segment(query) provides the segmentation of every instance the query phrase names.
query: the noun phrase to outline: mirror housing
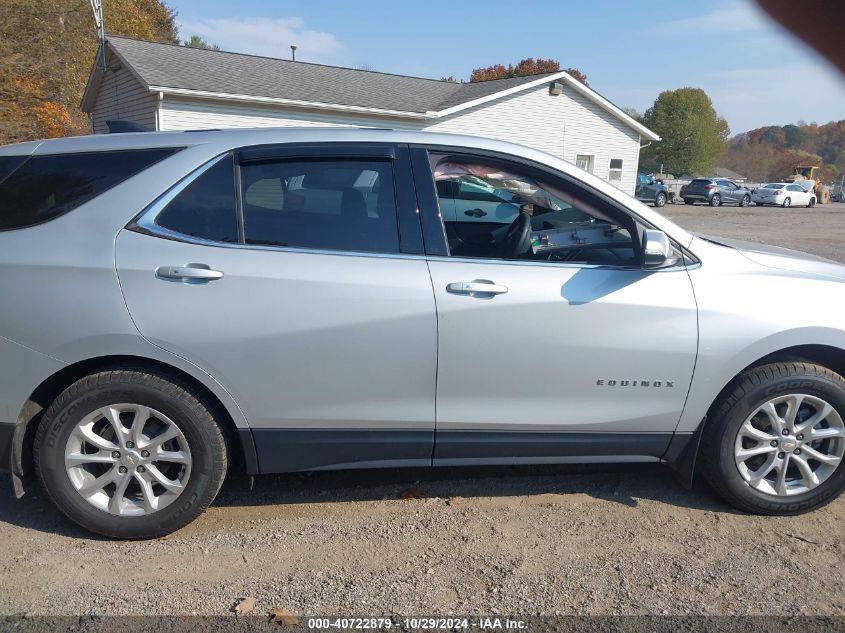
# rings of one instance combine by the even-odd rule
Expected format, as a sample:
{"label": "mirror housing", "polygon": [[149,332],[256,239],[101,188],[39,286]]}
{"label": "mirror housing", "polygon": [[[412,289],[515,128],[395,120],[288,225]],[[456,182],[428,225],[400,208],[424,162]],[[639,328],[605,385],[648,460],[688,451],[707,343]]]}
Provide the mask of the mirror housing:
{"label": "mirror housing", "polygon": [[671,266],[678,263],[679,258],[675,251],[667,234],[661,231],[646,229],[643,235],[643,266],[650,269]]}

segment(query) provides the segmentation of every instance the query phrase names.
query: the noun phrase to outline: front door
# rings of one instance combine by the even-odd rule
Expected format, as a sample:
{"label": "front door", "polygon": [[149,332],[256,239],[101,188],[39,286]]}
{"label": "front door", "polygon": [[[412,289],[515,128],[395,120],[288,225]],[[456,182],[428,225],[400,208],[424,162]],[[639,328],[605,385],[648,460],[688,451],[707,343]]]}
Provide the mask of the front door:
{"label": "front door", "polygon": [[[523,165],[462,154],[444,154],[415,162],[415,168],[433,163],[435,179],[455,180],[465,171],[519,204],[518,209],[493,232],[484,252],[455,238],[449,240],[449,255],[428,258],[438,310],[439,344],[435,463],[483,463],[487,461],[557,461],[572,457],[657,458],[663,453],[678,422],[692,376],[697,344],[696,307],[689,278],[683,264],[663,270],[642,270],[636,229],[630,218],[571,181],[563,182]],[[446,222],[445,234],[455,235]]]}
{"label": "front door", "polygon": [[177,186],[145,215],[136,228],[120,232],[116,247],[119,278],[132,316],[142,334],[155,344],[191,361],[230,391],[252,427],[261,472],[270,472],[375,464],[428,465],[433,444],[436,364],[436,320],[429,273],[419,247],[421,241],[414,200],[410,201],[410,226],[396,220],[406,202],[411,172],[393,148],[347,149],[332,157],[332,146],[300,152],[287,145],[274,152],[241,153],[237,165],[229,154]]}

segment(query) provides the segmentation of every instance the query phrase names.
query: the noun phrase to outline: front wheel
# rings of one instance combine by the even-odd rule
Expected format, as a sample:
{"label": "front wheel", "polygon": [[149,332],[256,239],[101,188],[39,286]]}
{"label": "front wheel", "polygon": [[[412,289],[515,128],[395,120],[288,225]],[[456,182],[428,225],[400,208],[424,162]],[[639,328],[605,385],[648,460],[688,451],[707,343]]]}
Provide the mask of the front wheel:
{"label": "front wheel", "polygon": [[687,205],[694,205],[695,203],[695,201],[689,198],[684,198],[684,203]]}
{"label": "front wheel", "polygon": [[809,202],[807,206],[808,208],[812,208],[814,207],[816,203],[816,199],[815,197],[811,197]]}
{"label": "front wheel", "polygon": [[227,449],[222,432],[209,406],[186,385],[169,375],[128,370],[99,372],[81,379],[62,392],[46,411],[37,431],[34,446],[35,467],[44,488],[56,506],[74,522],[95,533],[123,539],[151,538],[167,534],[189,523],[208,507],[218,492],[227,470]]}
{"label": "front wheel", "polygon": [[731,392],[713,406],[702,439],[701,455],[704,475],[718,493],[727,501],[739,509],[758,514],[791,515],[810,511],[831,502],[845,489],[845,469],[842,465],[845,452],[845,378],[829,369],[809,363],[792,362],[766,365],[749,370],[738,377]]}
{"label": "front wheel", "polygon": [[782,204],[783,209],[784,208],[787,208],[791,206],[791,198],[787,197],[788,198],[785,198]]}
{"label": "front wheel", "polygon": [[714,194],[710,200],[710,206],[713,207],[719,207],[721,204],[721,198],[720,194]]}
{"label": "front wheel", "polygon": [[654,203],[656,207],[662,207],[666,205],[667,199],[666,194],[660,191],[656,196]]}
{"label": "front wheel", "polygon": [[750,204],[751,200],[750,196],[746,195],[741,199],[740,205],[742,207],[748,207]]}

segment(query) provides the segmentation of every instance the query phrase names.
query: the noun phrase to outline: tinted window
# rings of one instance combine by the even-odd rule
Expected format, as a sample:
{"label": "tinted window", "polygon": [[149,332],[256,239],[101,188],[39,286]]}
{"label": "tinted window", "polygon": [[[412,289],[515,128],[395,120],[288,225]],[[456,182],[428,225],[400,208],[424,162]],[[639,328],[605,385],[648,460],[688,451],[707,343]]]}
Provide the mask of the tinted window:
{"label": "tinted window", "polygon": [[179,233],[208,240],[227,242],[238,242],[238,238],[233,158],[228,155],[209,168],[194,180],[169,203],[156,219],[158,225]]}
{"label": "tinted window", "polygon": [[571,185],[537,178],[519,166],[496,162],[474,161],[462,157],[458,159],[443,159],[435,168],[434,175],[450,256],[609,264],[628,266],[637,265],[637,257],[630,231],[631,223],[624,221],[617,212],[602,205]]}
{"label": "tinted window", "polygon": [[[0,183],[0,230],[16,229],[34,225],[53,219],[78,207],[153,164],[174,153],[178,149],[160,149],[65,154],[30,157]],[[5,167],[0,164],[0,172]]]}
{"label": "tinted window", "polygon": [[298,160],[245,165],[241,167],[245,242],[252,244],[334,250],[376,252],[398,252],[399,248],[392,166],[389,161],[349,160]]}
{"label": "tinted window", "polygon": [[0,184],[6,178],[27,159],[27,156],[0,156]]}

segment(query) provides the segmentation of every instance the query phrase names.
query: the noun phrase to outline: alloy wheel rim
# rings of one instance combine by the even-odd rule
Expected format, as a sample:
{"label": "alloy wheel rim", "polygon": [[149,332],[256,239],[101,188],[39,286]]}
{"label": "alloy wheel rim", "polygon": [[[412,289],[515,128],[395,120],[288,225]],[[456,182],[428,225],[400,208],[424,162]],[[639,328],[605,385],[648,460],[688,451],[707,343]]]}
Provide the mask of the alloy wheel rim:
{"label": "alloy wheel rim", "polygon": [[801,494],[814,489],[830,478],[840,465],[845,454],[845,425],[842,418],[832,405],[820,398],[804,394],[789,394],[773,398],[758,406],[746,419],[738,431],[734,446],[735,463],[744,481],[755,490],[774,496],[783,497]]}
{"label": "alloy wheel rim", "polygon": [[66,473],[73,487],[82,498],[95,507],[116,516],[144,516],[159,511],[177,499],[187,484],[191,472],[192,460],[189,445],[182,431],[172,419],[158,411],[139,404],[121,403],[102,407],[89,414],[76,424],[66,443],[64,457]]}

